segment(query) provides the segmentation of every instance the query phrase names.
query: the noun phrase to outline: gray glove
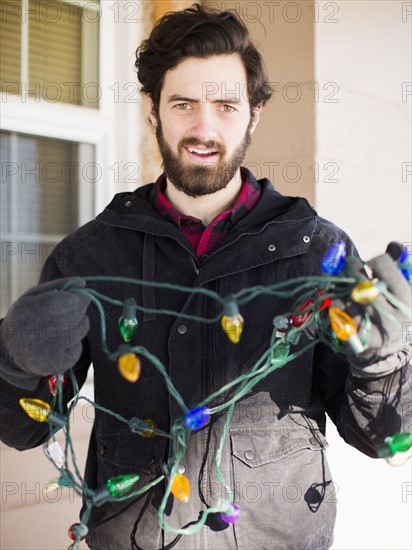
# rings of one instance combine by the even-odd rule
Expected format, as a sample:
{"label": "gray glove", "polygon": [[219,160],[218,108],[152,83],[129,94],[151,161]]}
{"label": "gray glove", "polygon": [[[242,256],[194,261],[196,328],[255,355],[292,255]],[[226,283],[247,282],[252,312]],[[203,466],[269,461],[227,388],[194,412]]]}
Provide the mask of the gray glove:
{"label": "gray glove", "polygon": [[[367,262],[372,271],[373,276],[386,284],[388,291],[404,305],[405,311],[395,308],[382,294],[371,304],[364,306],[352,303],[344,309],[359,323],[360,319],[364,314],[365,308],[368,312],[372,323],[368,343],[367,349],[357,355],[347,356],[352,368],[353,374],[360,377],[383,376],[387,375],[406,365],[411,355],[410,343],[407,338],[407,327],[411,324],[412,316],[412,288],[398,268],[393,258],[395,243],[390,243],[386,253]],[[347,272],[352,275],[356,275],[364,281],[367,277],[359,260],[353,259],[348,261]]]}
{"label": "gray glove", "polygon": [[63,373],[75,365],[82,354],[82,341],[89,329],[89,320],[85,313],[90,302],[88,297],[68,291],[60,290],[70,281],[75,281],[74,287],[85,288],[85,281],[65,278],[41,284],[27,291],[13,304],[0,326],[0,343],[1,353],[0,376],[15,386],[30,390],[34,390],[42,377]]}

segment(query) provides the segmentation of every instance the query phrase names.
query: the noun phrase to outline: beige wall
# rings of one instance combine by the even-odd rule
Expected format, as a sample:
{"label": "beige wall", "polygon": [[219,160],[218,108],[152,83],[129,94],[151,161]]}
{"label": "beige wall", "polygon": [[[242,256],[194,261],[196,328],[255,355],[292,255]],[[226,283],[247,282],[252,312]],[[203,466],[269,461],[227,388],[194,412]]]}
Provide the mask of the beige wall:
{"label": "beige wall", "polygon": [[410,3],[395,0],[385,1],[291,2],[287,1],[267,2],[207,0],[204,4],[213,7],[233,8],[244,18],[265,60],[270,80],[275,86],[274,100],[266,106],[245,162],[257,176],[270,177],[278,190],[289,195],[302,195],[308,198],[322,216],[330,219],[346,230],[354,239],[362,256],[367,259],[383,251],[390,240],[411,242],[411,119],[412,95],[404,95],[411,90],[411,26]]}
{"label": "beige wall", "polygon": [[[316,78],[320,83],[333,82],[338,86],[337,103],[318,102],[316,110],[317,142],[316,159],[320,166],[332,161],[340,168],[334,182],[319,181],[316,186],[316,205],[320,213],[347,229],[358,245],[361,255],[367,259],[383,251],[390,239],[411,243],[411,185],[412,181],[411,148],[411,107],[412,103],[411,52],[411,29],[412,13],[407,18],[404,11],[410,3],[395,0],[374,2],[362,1],[335,2],[339,9],[335,16],[338,22],[331,24],[316,24]],[[410,94],[403,97],[408,81]],[[409,167],[409,175],[402,174]]]}
{"label": "beige wall", "polygon": [[235,9],[246,22],[263,57],[267,68],[269,79],[273,84],[275,92],[273,99],[266,105],[261,117],[260,125],[254,134],[252,144],[244,162],[257,177],[269,177],[277,189],[285,194],[306,196],[313,204],[315,198],[313,180],[313,167],[315,151],[315,105],[313,101],[314,93],[311,88],[314,80],[314,35],[313,12],[305,1],[295,2],[277,2],[221,1],[216,0],[203,2],[207,6],[217,8]]}

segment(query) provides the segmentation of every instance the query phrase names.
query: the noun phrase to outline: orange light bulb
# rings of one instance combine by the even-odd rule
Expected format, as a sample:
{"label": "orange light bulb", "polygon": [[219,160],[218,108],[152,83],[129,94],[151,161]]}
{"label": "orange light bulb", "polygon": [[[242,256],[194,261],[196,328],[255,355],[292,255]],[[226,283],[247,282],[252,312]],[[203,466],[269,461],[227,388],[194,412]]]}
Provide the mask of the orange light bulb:
{"label": "orange light bulb", "polygon": [[364,348],[358,335],[357,327],[355,321],[347,313],[336,307],[332,307],[328,310],[332,328],[336,335],[339,339],[348,343],[356,354],[363,352]]}
{"label": "orange light bulb", "polygon": [[173,480],[171,489],[171,493],[178,499],[184,503],[186,503],[189,501],[190,493],[190,483],[187,477],[182,474],[176,474]]}
{"label": "orange light bulb", "polygon": [[357,333],[357,328],[356,324],[352,318],[346,313],[340,309],[332,306],[329,310],[329,315],[331,323],[332,328],[338,338],[343,341],[347,341],[349,337]]}

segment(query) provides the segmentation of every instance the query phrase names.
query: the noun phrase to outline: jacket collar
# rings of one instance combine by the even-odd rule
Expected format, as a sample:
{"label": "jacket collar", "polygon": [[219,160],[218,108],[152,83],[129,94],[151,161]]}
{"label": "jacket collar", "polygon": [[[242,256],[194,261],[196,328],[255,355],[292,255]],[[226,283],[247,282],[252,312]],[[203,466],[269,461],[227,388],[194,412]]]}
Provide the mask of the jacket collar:
{"label": "jacket collar", "polygon": [[[309,250],[317,222],[317,214],[305,198],[285,196],[276,191],[270,181],[265,178],[257,181],[262,188],[260,199],[253,209],[235,225],[220,248],[212,254],[202,267],[200,276],[204,283],[224,274],[239,272],[283,258],[304,254]],[[171,222],[158,215],[152,206],[154,183],[140,187],[132,193],[119,193],[96,219],[100,222],[121,228],[137,231],[153,236],[170,238],[176,241],[190,253],[197,262],[197,258],[186,238]],[[246,254],[239,254],[239,249],[247,250]],[[249,171],[248,177],[255,179]]]}

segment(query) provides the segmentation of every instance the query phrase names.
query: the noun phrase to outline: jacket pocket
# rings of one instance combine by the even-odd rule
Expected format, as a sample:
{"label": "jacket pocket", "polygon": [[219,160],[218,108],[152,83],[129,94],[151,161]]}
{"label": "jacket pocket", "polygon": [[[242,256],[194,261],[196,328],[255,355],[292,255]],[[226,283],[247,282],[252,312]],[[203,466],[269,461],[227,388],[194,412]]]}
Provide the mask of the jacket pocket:
{"label": "jacket pocket", "polygon": [[239,522],[234,527],[240,550],[293,549],[320,549],[329,548],[332,542],[336,510],[335,490],[327,463],[324,450],[327,446],[327,441],[318,430],[305,428],[275,427],[252,428],[232,428],[230,433],[235,499],[239,506],[241,515]]}
{"label": "jacket pocket", "polygon": [[127,470],[149,474],[154,474],[159,464],[164,462],[165,443],[158,438],[142,438],[137,434],[120,431],[116,433],[103,432],[98,434],[97,441],[97,451],[99,462],[105,464],[107,470],[117,470],[121,473],[127,473]]}

